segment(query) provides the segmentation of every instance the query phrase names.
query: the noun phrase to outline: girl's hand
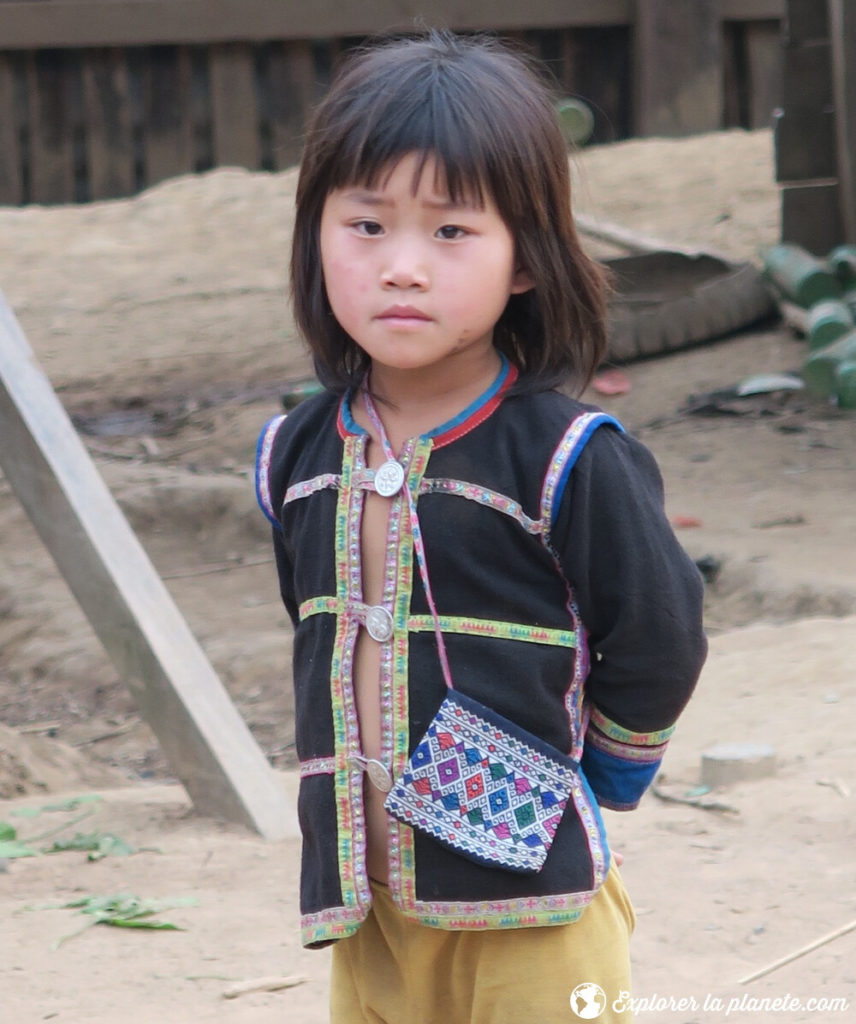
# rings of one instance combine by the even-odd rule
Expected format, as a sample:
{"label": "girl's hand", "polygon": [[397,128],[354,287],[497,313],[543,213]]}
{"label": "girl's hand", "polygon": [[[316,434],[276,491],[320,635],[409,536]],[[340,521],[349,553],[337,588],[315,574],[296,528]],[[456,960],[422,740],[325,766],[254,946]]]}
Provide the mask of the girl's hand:
{"label": "girl's hand", "polygon": [[623,863],[625,859],[623,853],[619,852],[615,850],[611,849],[610,851],[611,855],[615,862],[616,866],[620,867]]}

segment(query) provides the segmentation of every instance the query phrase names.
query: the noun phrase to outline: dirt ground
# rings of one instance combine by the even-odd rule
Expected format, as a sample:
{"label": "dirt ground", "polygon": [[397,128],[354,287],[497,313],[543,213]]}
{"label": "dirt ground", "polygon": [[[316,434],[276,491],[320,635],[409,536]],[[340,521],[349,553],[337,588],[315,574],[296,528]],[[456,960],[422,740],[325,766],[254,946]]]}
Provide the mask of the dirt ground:
{"label": "dirt ground", "polygon": [[[663,471],[669,512],[689,553],[712,567],[706,602],[712,655],[664,763],[664,776],[633,815],[607,814],[613,845],[626,854],[623,873],[639,912],[633,952],[640,1021],[681,1024],[733,1021],[856,1021],[856,931],[848,932],[747,985],[739,979],[856,920],[855,814],[856,632],[856,419],[802,393],[745,399],[709,415],[686,411],[688,397],[724,389],[751,374],[798,370],[806,345],[776,322],[715,343],[624,368],[633,389],[621,397],[585,396],[614,412],[654,450]],[[294,794],[288,631],[276,591],[265,522],[255,507],[250,475],[257,432],[278,407],[286,381],[307,371],[283,292],[295,174],[264,175],[229,169],[168,182],[134,199],[74,208],[0,209],[0,285],[98,466],[255,735]],[[299,842],[266,843],[237,828],[197,817],[5,481],[0,478],[0,818],[30,837],[82,813],[56,811],[25,819],[15,812],[47,805],[60,793],[103,795],[77,829],[110,831],[146,851],[91,863],[75,852],[8,861],[0,872],[0,982],[5,1020],[145,1024],[207,1022],[320,1024],[325,1020],[328,955],[299,949],[295,898]],[[585,151],[575,167],[579,211],[678,243],[693,243],[751,261],[778,236],[778,208],[769,132],[728,132],[677,141],[636,141]],[[198,904],[163,912],[182,932],[145,932],[96,927],[54,949],[52,945],[81,924],[72,910],[26,908],[119,890],[162,899],[194,896]],[[701,795],[697,791],[702,752],[729,741],[770,744],[777,754],[774,775]],[[306,978],[293,988],[222,998],[230,984],[267,976]],[[849,999],[849,1008],[763,1010],[757,1000]]]}

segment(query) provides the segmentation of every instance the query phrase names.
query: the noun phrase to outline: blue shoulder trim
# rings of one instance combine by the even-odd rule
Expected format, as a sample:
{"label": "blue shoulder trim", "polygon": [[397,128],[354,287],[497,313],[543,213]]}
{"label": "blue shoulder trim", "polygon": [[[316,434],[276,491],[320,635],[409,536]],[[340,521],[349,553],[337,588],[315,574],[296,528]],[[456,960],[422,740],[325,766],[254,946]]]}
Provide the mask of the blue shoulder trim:
{"label": "blue shoulder trim", "polygon": [[548,523],[552,523],[554,511],[559,507],[571,472],[583,449],[593,434],[600,426],[609,425],[624,433],[624,428],[618,420],[603,412],[585,412],[574,419],[567,428],[552,456],[543,484],[541,502],[541,518]]}
{"label": "blue shoulder trim", "polygon": [[274,441],[279,428],[286,418],[286,415],[279,415],[269,420],[262,430],[257,447],[255,469],[255,486],[257,501],[264,514],[275,527],[281,529],[278,517],[277,511],[274,507],[269,478],[270,463]]}

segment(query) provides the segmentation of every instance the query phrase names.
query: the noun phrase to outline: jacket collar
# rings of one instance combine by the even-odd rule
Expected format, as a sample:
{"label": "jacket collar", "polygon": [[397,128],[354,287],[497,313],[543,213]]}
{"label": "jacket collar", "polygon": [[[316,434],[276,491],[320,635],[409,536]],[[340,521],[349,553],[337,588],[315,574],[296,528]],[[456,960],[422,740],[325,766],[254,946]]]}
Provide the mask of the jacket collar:
{"label": "jacket collar", "polygon": [[[469,432],[487,419],[499,405],[519,375],[517,369],[500,353],[502,364],[496,378],[486,390],[456,416],[421,436],[425,439],[432,439],[434,449],[451,443]],[[349,389],[340,400],[337,426],[340,435],[343,439],[349,436],[366,435],[366,431],[354,420],[351,409],[353,389]]]}

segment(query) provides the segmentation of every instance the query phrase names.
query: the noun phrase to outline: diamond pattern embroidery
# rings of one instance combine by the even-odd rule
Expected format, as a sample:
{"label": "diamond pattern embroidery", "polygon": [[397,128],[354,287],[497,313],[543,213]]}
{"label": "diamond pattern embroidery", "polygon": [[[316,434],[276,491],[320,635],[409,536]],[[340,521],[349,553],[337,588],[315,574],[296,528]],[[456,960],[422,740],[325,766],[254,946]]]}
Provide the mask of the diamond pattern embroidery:
{"label": "diamond pattern embroidery", "polygon": [[542,866],[574,785],[576,764],[556,750],[554,757],[488,720],[470,706],[479,707],[469,700],[462,707],[460,695],[453,691],[445,700],[386,801],[387,810],[398,819],[429,833],[441,842],[478,861],[504,866],[521,871],[536,871]]}

